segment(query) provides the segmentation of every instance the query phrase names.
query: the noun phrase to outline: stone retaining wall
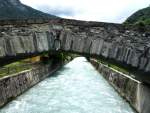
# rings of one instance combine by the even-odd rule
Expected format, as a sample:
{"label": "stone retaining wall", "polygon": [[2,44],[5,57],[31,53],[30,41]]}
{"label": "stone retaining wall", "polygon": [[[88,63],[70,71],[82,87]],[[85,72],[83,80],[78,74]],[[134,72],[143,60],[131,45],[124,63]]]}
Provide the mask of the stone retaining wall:
{"label": "stone retaining wall", "polygon": [[131,78],[131,76],[126,75],[103,64],[99,63],[95,60],[91,60],[91,62],[94,66],[101,74],[115,89],[122,97],[126,99],[135,110],[139,113],[150,113],[150,88],[147,86],[143,84],[139,81],[133,78]]}
{"label": "stone retaining wall", "polygon": [[43,65],[45,64],[41,65],[37,67],[30,70],[27,70],[11,76],[5,77],[0,79],[0,107],[4,106],[7,103],[14,98],[21,94],[25,91],[39,82],[45,78],[49,75],[56,71],[60,66],[61,64],[55,67],[54,69],[51,64]]}

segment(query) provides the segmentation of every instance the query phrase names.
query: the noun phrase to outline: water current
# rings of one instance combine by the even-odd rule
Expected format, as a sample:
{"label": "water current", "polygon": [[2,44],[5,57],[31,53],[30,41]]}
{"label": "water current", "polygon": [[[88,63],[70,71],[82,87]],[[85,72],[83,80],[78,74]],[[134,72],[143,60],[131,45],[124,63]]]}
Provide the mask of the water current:
{"label": "water current", "polygon": [[0,113],[135,113],[126,101],[122,99],[114,89],[107,82],[94,68],[86,59],[82,57],[79,57],[74,59],[74,60],[67,64],[58,71],[51,76],[46,79],[35,86],[8,104],[3,108],[0,111]]}

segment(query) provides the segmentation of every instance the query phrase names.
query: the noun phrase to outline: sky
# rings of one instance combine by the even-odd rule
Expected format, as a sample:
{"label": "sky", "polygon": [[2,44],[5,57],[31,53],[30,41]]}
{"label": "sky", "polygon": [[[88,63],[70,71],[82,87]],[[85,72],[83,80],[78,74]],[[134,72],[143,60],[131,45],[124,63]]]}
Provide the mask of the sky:
{"label": "sky", "polygon": [[135,12],[140,9],[150,6],[150,0],[21,0],[21,2],[34,8],[50,14],[56,15],[65,18],[74,19],[92,21],[109,22],[116,23],[120,23],[124,22],[127,18],[128,17]]}

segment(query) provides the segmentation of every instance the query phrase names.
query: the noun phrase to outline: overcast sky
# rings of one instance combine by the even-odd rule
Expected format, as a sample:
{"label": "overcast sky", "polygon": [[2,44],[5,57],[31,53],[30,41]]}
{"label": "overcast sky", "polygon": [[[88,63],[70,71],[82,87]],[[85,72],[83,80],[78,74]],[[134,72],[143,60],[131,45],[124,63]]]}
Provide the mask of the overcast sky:
{"label": "overcast sky", "polygon": [[146,7],[150,5],[150,0],[21,0],[21,2],[41,11],[56,15],[61,17],[77,19],[83,20],[98,21],[109,22],[120,23],[122,22],[133,13],[138,10],[142,8]]}

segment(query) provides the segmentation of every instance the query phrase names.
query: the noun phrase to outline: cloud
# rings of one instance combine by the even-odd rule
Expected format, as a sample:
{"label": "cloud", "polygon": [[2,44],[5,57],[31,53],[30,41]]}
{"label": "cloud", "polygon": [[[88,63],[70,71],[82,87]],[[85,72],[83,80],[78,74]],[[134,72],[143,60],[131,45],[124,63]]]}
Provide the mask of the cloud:
{"label": "cloud", "polygon": [[150,1],[148,0],[21,0],[22,2],[35,8],[48,13],[55,14],[55,15],[67,18],[78,19],[85,20],[98,21],[111,22],[120,23],[124,21],[127,17],[139,9],[146,7],[150,4]]}
{"label": "cloud", "polygon": [[42,6],[37,6],[37,10],[38,9],[44,12],[59,16],[65,15],[69,16],[73,16],[77,13],[74,9],[70,8],[62,7],[51,7],[48,5],[40,5]]}

